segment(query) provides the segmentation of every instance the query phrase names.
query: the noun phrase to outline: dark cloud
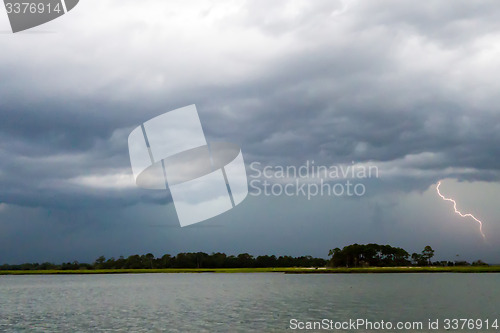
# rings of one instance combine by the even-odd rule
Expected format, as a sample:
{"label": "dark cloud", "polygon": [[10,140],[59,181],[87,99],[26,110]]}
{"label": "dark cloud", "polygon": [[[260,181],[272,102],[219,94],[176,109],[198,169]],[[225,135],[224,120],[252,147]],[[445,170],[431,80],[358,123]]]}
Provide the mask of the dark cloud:
{"label": "dark cloud", "polygon": [[[127,142],[128,133],[142,122],[169,110],[196,103],[208,140],[240,143],[247,165],[254,161],[276,165],[301,165],[308,159],[324,165],[373,162],[380,167],[381,178],[367,181],[370,193],[350,208],[368,210],[356,218],[374,222],[364,225],[377,240],[395,240],[398,233],[387,237],[388,230],[397,224],[400,235],[406,231],[396,223],[394,192],[403,196],[425,191],[440,178],[498,182],[500,175],[500,122],[498,88],[498,6],[492,1],[450,3],[436,0],[419,3],[408,1],[235,1],[212,5],[203,3],[173,4],[118,2],[82,6],[50,27],[61,32],[53,34],[1,35],[0,76],[0,201],[11,207],[48,210],[64,214],[75,210],[75,218],[48,218],[26,212],[28,218],[43,224],[73,220],[82,227],[91,210],[102,224],[118,229],[122,211],[147,206],[156,211],[144,217],[152,226],[161,215],[156,209],[171,207],[169,193],[136,189],[131,178]],[[257,237],[267,218],[277,224],[267,238],[246,248],[270,250],[279,225],[290,230],[285,239],[297,245],[296,235],[308,230],[308,241],[318,236],[318,230],[340,230],[336,240],[368,240],[369,236],[359,236],[345,221],[353,221],[348,208],[338,212],[335,228],[330,225],[334,209],[322,200],[315,211],[304,209],[318,219],[317,225],[307,228],[290,207],[309,204],[269,198],[269,205],[283,205],[281,210],[267,212],[265,200],[259,200],[259,217],[250,209],[233,216],[241,221],[237,228],[222,232],[226,237],[240,239],[246,233]],[[174,231],[192,247],[200,240],[196,230],[186,232]],[[235,241],[222,242],[227,249],[246,250]],[[175,215],[169,214],[168,226],[176,225]],[[172,250],[183,248],[172,236]],[[92,223],[79,237],[86,235],[96,226]],[[200,247],[209,252],[210,240]],[[207,233],[220,241],[216,231]],[[61,232],[60,226],[53,226],[53,232]],[[138,228],[130,218],[131,229]],[[305,241],[300,249],[308,249]],[[20,227],[19,235],[27,231]]]}

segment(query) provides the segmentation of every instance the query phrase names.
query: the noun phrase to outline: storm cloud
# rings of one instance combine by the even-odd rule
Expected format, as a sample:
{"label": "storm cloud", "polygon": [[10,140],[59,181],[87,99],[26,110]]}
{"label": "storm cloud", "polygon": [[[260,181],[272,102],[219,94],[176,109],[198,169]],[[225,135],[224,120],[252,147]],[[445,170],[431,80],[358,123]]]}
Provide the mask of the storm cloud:
{"label": "storm cloud", "polygon": [[[440,178],[497,185],[500,178],[500,128],[499,97],[500,53],[500,9],[495,1],[427,1],[423,4],[409,1],[352,1],[262,0],[166,2],[113,0],[102,2],[83,2],[66,16],[30,31],[10,35],[7,16],[0,15],[2,50],[0,54],[0,212],[2,260],[15,261],[41,258],[55,260],[77,256],[84,259],[103,253],[128,254],[152,247],[160,252],[190,251],[271,252],[325,256],[329,248],[356,242],[385,241],[417,251],[429,242],[424,230],[417,240],[407,236],[419,222],[415,215],[406,218],[402,208],[414,207],[419,196],[431,195],[431,188]],[[324,165],[374,162],[380,169],[380,178],[369,184],[367,196],[356,201],[319,199],[311,203],[295,198],[248,198],[245,205],[208,223],[222,228],[178,228],[169,193],[137,189],[131,175],[127,138],[132,129],[154,116],[189,104],[196,104],[208,140],[233,142],[241,145],[247,165],[255,161],[271,165],[301,165],[308,160]],[[30,230],[65,235],[66,225],[73,224],[72,241],[92,238],[93,247],[72,251],[66,240],[59,242],[60,253],[47,240],[26,247],[37,234]],[[451,253],[466,243],[472,254],[487,256],[494,250],[465,233],[443,240],[442,253]],[[165,225],[164,241],[158,234],[140,231],[140,239],[129,240],[146,226]],[[452,220],[446,207],[428,220]],[[103,240],[112,233],[120,240],[114,248]],[[26,236],[15,245],[4,241],[13,234]],[[490,221],[490,233],[499,236],[498,221]],[[420,208],[441,204],[435,197]],[[24,216],[34,228],[17,223]],[[317,221],[306,227],[302,218]],[[19,252],[12,247],[27,248]]]}

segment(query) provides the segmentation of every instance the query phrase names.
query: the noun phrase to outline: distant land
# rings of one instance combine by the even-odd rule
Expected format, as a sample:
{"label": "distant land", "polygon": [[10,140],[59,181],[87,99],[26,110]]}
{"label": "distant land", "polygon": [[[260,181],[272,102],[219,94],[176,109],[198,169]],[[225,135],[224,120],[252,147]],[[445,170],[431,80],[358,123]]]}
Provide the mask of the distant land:
{"label": "distant land", "polygon": [[360,268],[303,268],[299,267],[285,268],[236,268],[202,269],[177,269],[173,268],[167,269],[109,269],[93,270],[89,269],[71,270],[1,270],[0,275],[65,275],[80,274],[84,275],[89,274],[133,274],[156,273],[273,273],[296,274],[373,274],[381,273],[383,274],[394,273],[500,273],[500,265],[496,266],[465,266],[443,267],[382,267]]}
{"label": "distant land", "polygon": [[255,257],[247,253],[240,254],[236,256],[218,252],[209,254],[203,252],[189,253],[180,253],[175,256],[167,254],[157,257],[150,253],[143,255],[132,255],[127,258],[121,257],[117,259],[101,256],[92,263],[80,263],[76,261],[59,264],[47,263],[28,263],[17,265],[4,264],[0,266],[0,275],[62,274],[119,274],[142,273],[276,273],[299,274],[370,273],[475,273],[500,272],[500,265],[490,266],[479,259],[471,264],[465,261],[443,261],[433,262],[434,251],[431,246],[426,246],[422,252],[410,254],[402,248],[376,244],[370,244],[354,244],[341,248],[335,248],[329,251],[330,260],[308,256],[295,257],[287,256],[264,255]]}

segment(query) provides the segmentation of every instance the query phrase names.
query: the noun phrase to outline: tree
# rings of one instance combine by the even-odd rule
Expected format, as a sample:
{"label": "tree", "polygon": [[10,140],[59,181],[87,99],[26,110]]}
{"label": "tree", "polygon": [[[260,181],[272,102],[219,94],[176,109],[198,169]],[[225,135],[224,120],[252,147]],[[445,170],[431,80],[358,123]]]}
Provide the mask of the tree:
{"label": "tree", "polygon": [[476,260],[478,261],[474,261],[472,264],[472,266],[489,266],[489,265],[481,260]]}
{"label": "tree", "polygon": [[247,253],[242,253],[244,254],[240,254],[237,256],[238,262],[238,266],[241,267],[252,267],[254,262],[254,257]]}
{"label": "tree", "polygon": [[427,260],[424,258],[422,254],[414,253],[411,256],[412,260],[414,265],[419,266],[423,266],[427,264]]}
{"label": "tree", "polygon": [[104,256],[100,256],[100,257],[96,259],[94,263],[94,267],[97,269],[101,269],[106,259]]}
{"label": "tree", "polygon": [[171,255],[167,254],[166,254],[164,255],[163,255],[160,261],[160,268],[168,268],[172,267],[172,259]]}
{"label": "tree", "polygon": [[422,252],[422,256],[427,262],[430,267],[431,264],[431,259],[434,255],[434,251],[435,252],[429,245],[427,246],[426,246]]}
{"label": "tree", "polygon": [[126,261],[125,268],[134,269],[140,269],[144,268],[141,261],[141,257],[140,256],[136,254],[137,255],[132,255],[127,258]]}
{"label": "tree", "polygon": [[152,253],[147,253],[144,257],[143,259],[143,263],[146,269],[147,268],[153,268],[153,261],[155,258],[153,254]]}
{"label": "tree", "polygon": [[387,245],[381,245],[371,243],[373,244],[354,244],[347,246],[342,249],[336,248],[329,251],[329,256],[332,257],[328,266],[337,267],[350,267],[367,266],[384,267],[405,266],[409,264],[409,254],[404,249]]}

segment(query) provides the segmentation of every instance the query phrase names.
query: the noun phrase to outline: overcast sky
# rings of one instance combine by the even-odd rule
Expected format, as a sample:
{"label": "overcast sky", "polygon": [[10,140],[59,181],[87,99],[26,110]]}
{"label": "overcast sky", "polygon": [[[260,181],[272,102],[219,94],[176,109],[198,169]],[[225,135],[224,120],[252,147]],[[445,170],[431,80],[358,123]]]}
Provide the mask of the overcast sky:
{"label": "overcast sky", "polygon": [[[386,243],[415,252],[430,244],[436,251],[437,259],[479,259],[500,264],[500,220],[497,213],[500,190],[500,7],[496,1],[404,1],[276,0],[178,1],[82,0],[71,12],[47,24],[12,35],[5,10],[0,11],[0,264],[33,261],[92,261],[101,254],[107,257],[151,252],[156,255],[191,251],[312,256],[326,257],[329,249],[356,243]],[[233,210],[199,224],[181,229],[168,192],[143,190],[134,185],[126,138],[136,126],[162,113],[195,103],[208,140],[239,143],[250,175],[252,161],[267,165],[301,165],[313,159],[317,165],[370,164],[379,167],[379,178],[365,181],[367,194],[357,198],[319,196],[314,198],[250,196]],[[453,214],[453,205],[440,199],[435,188],[440,179],[442,193],[457,199],[459,209],[484,221],[485,242],[475,222]]]}

